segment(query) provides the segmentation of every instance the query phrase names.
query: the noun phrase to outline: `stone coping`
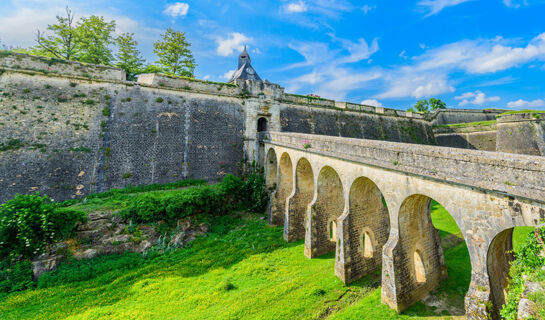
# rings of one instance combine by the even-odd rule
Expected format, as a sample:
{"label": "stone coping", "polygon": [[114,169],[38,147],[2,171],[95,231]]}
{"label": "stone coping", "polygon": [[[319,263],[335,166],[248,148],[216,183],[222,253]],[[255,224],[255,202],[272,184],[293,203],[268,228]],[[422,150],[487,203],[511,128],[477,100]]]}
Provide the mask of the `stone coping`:
{"label": "stone coping", "polygon": [[[505,153],[422,145],[363,139],[358,139],[295,133],[269,132],[264,141],[271,144],[346,160],[443,181],[514,195],[538,201],[545,202],[545,157]],[[302,140],[307,140],[311,147],[307,149],[303,148]]]}

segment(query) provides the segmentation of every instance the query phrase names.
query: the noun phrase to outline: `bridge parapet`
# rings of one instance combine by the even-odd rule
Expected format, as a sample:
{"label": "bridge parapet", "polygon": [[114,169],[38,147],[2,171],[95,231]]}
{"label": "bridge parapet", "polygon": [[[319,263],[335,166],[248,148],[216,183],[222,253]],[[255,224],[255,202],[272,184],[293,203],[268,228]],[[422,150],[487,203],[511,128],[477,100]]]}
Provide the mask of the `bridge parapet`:
{"label": "bridge parapet", "polygon": [[356,139],[328,136],[278,132],[269,132],[265,141],[271,144],[302,150],[307,152],[356,162],[433,179],[512,195],[539,201],[545,201],[545,161],[543,157],[494,152],[421,145],[362,139]]}

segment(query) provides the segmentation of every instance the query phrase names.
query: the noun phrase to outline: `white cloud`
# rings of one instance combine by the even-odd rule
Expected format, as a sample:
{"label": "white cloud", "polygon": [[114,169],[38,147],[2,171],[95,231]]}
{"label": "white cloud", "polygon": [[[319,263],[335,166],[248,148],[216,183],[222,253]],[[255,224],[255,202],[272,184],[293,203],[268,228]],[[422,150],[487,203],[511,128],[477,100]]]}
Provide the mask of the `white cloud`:
{"label": "white cloud", "polygon": [[178,2],[168,5],[164,11],[164,14],[168,15],[174,18],[181,16],[186,16],[188,12],[189,6],[189,4],[181,2]]}
{"label": "white cloud", "polygon": [[382,103],[375,99],[366,99],[361,102],[362,105],[365,105],[379,107],[384,107]]}
{"label": "white cloud", "polygon": [[345,49],[351,54],[345,57],[340,60],[341,63],[352,63],[361,61],[369,58],[373,54],[379,50],[378,41],[376,38],[372,41],[371,46],[368,45],[365,39],[359,38],[358,42],[354,42],[347,40],[341,40],[344,49]]}
{"label": "white cloud", "polygon": [[228,56],[232,55],[235,51],[239,52],[243,50],[244,44],[251,43],[252,39],[248,37],[241,33],[235,32],[230,34],[225,38],[220,38],[216,39],[218,46],[216,50],[218,55],[223,56]]}
{"label": "white cloud", "polygon": [[363,6],[362,9],[364,13],[365,14],[366,14],[370,11],[376,8],[376,6],[370,6],[366,4],[366,5]]}
{"label": "white cloud", "polygon": [[473,105],[478,106],[483,106],[485,103],[490,102],[499,101],[500,97],[496,96],[488,97],[482,92],[478,90],[474,92],[467,92],[459,96],[455,97],[456,100],[462,100],[459,104],[459,106]]}
{"label": "white cloud", "polygon": [[227,71],[226,73],[224,73],[222,77],[228,80],[231,78],[236,71],[237,70],[231,70]]}
{"label": "white cloud", "polygon": [[60,7],[53,7],[45,10],[39,10],[27,8],[20,8],[11,15],[5,14],[1,20],[0,18],[0,38],[3,44],[14,46],[26,47],[35,45],[36,31],[38,29],[44,31],[48,24],[52,24],[56,22],[55,15],[65,16],[64,8]]}
{"label": "white cloud", "polygon": [[306,5],[303,1],[299,1],[299,2],[290,3],[284,6],[284,10],[288,13],[299,13],[306,12],[308,9]]}
{"label": "white cloud", "polygon": [[545,100],[541,99],[537,99],[532,101],[528,101],[520,99],[519,100],[508,102],[507,107],[516,109],[529,108],[544,107],[545,105]]}
{"label": "white cloud", "polygon": [[439,73],[420,73],[410,67],[399,71],[392,71],[387,73],[386,80],[387,89],[375,97],[380,98],[394,98],[413,97],[418,99],[421,98],[441,94],[447,92],[454,92],[454,87],[450,84],[446,75]]}
{"label": "white cloud", "polygon": [[429,17],[430,16],[438,13],[447,7],[453,6],[467,2],[473,0],[423,0],[419,2],[418,1],[418,5],[423,8],[428,12],[425,17]]}

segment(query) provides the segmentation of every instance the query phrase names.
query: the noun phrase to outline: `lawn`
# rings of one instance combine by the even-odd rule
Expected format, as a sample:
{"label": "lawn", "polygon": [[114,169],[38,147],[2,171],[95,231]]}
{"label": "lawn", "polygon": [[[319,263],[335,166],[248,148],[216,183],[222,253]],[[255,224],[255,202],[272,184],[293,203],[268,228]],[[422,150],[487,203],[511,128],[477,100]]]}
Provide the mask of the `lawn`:
{"label": "lawn", "polygon": [[221,217],[215,223],[211,233],[196,240],[186,247],[161,254],[128,254],[95,258],[90,261],[71,261],[62,265],[57,272],[44,276],[39,283],[39,288],[9,295],[0,299],[0,319],[7,319],[391,319],[433,319],[449,313],[455,316],[463,315],[463,299],[468,287],[471,273],[467,249],[453,220],[438,204],[434,203],[432,215],[435,226],[441,230],[449,277],[426,303],[418,303],[400,315],[380,303],[380,273],[370,275],[346,287],[334,274],[334,254],[310,260],[303,256],[303,241],[289,244],[282,239],[282,228],[269,226],[258,216]]}

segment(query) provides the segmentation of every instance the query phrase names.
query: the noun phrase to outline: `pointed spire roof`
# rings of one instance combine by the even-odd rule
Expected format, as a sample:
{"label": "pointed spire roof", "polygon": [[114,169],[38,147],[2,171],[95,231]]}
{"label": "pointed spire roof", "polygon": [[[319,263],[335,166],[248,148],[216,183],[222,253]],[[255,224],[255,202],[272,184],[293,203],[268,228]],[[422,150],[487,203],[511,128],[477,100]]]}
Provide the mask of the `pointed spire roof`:
{"label": "pointed spire roof", "polygon": [[251,65],[251,59],[247,51],[247,46],[245,45],[243,50],[240,54],[238,60],[238,68],[228,82],[231,83],[238,79],[251,80],[255,80],[262,81],[258,74],[256,72]]}

